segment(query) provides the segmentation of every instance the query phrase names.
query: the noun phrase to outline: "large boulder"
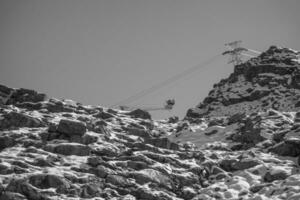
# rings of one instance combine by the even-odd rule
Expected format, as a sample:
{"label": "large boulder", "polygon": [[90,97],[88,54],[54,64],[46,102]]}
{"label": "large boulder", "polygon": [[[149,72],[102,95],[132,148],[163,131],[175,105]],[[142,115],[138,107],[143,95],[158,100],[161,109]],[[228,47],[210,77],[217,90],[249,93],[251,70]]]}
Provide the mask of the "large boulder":
{"label": "large boulder", "polygon": [[61,119],[58,125],[57,132],[64,134],[70,137],[75,135],[82,136],[83,136],[86,131],[86,125],[82,122],[74,120],[63,119]]}

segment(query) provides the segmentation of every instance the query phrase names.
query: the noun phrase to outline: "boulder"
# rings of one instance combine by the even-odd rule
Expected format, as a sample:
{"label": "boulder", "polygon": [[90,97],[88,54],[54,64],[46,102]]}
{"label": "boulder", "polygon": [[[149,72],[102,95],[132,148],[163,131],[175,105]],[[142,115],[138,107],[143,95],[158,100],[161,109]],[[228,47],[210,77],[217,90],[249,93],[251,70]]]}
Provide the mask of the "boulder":
{"label": "boulder", "polygon": [[58,144],[49,144],[44,147],[44,150],[47,151],[54,153],[56,153],[68,156],[71,155],[83,156],[87,156],[90,154],[91,150],[89,146],[80,144],[78,143],[62,143]]}
{"label": "boulder", "polygon": [[149,112],[146,111],[141,109],[137,109],[132,111],[126,114],[135,118],[147,119],[151,119],[151,114],[150,116]]}
{"label": "boulder", "polygon": [[74,120],[62,119],[61,119],[58,125],[57,132],[64,134],[70,137],[74,135],[83,136],[86,131],[86,125],[82,122]]}

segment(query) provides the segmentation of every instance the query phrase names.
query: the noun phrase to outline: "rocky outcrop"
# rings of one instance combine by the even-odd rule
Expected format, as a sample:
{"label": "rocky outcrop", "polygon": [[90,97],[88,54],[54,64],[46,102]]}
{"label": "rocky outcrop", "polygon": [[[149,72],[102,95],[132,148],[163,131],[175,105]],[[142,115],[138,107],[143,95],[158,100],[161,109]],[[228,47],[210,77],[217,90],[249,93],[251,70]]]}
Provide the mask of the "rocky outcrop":
{"label": "rocky outcrop", "polygon": [[249,114],[263,110],[272,109],[283,111],[291,111],[297,108],[298,106],[297,102],[300,95],[299,86],[300,63],[298,62],[299,52],[289,49],[272,46],[266,51],[257,57],[253,58],[246,62],[239,65],[235,66],[234,71],[227,79],[223,79],[219,83],[215,84],[213,89],[210,91],[208,96],[195,108],[189,109],[186,116],[188,118],[197,118],[207,116],[233,115],[240,112]]}

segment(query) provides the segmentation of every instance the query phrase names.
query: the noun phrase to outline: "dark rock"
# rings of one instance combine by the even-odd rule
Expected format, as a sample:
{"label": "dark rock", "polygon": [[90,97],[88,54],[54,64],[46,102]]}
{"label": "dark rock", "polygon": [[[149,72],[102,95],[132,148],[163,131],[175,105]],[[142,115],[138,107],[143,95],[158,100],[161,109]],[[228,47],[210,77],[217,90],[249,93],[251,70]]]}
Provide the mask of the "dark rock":
{"label": "dark rock", "polygon": [[34,166],[45,167],[53,167],[55,165],[54,162],[50,161],[52,160],[46,159],[45,159],[41,157],[42,158],[36,158],[33,163]]}
{"label": "dark rock", "polygon": [[241,122],[245,117],[246,119],[246,114],[244,113],[237,113],[233,115],[228,118],[228,125],[233,124],[239,122]]}
{"label": "dark rock", "polygon": [[91,173],[95,174],[96,176],[102,178],[106,178],[109,174],[113,174],[113,171],[101,165],[99,165],[95,168],[90,169]]}
{"label": "dark rock", "polygon": [[67,191],[70,187],[70,185],[67,180],[64,179],[66,178],[53,174],[34,174],[36,175],[31,175],[29,178],[29,183],[34,186],[41,189],[55,188],[58,189],[57,192],[62,193],[67,193]]}
{"label": "dark rock", "polygon": [[237,134],[233,136],[232,140],[238,142],[245,143],[256,144],[260,142],[265,140],[267,138],[262,137],[260,133],[261,133],[261,129],[260,125],[261,121],[261,117],[259,116],[257,116],[253,118],[251,117],[249,117],[245,119],[244,126],[242,126]]}
{"label": "dark rock", "polygon": [[272,184],[266,183],[268,184],[259,184],[251,186],[249,190],[253,193],[257,193],[258,192],[262,189],[271,185]]}
{"label": "dark rock", "polygon": [[257,160],[253,159],[245,159],[241,160],[233,159],[222,159],[220,163],[221,168],[222,168],[227,171],[230,172],[238,170],[243,170],[251,168],[260,164],[261,163]]}
{"label": "dark rock", "polygon": [[81,185],[80,192],[80,197],[83,198],[87,198],[100,197],[102,193],[103,184],[99,183],[88,183],[90,184],[86,184],[82,186]]}
{"label": "dark rock", "polygon": [[14,91],[8,101],[7,104],[14,104],[26,102],[31,102],[35,103],[38,102],[45,101],[47,96],[44,94],[36,92],[37,91],[21,88],[14,90]]}
{"label": "dark rock", "polygon": [[23,195],[28,199],[33,200],[40,200],[42,199],[49,200],[51,199],[47,197],[39,192],[39,190],[31,185],[26,178],[22,179],[13,179],[11,180],[6,188],[6,191],[10,192],[19,193]]}
{"label": "dark rock", "polygon": [[7,135],[3,136],[0,136],[0,151],[1,151],[6,148],[9,147],[11,147],[15,145],[16,143],[15,139],[9,136],[5,136]]}
{"label": "dark rock", "polygon": [[125,177],[118,175],[108,175],[106,178],[106,182],[119,187],[127,187],[132,185],[132,183],[128,181],[129,180]]}
{"label": "dark rock", "polygon": [[151,182],[156,183],[160,186],[170,189],[172,189],[172,185],[173,185],[172,181],[169,177],[165,175],[160,172],[153,169],[144,169],[144,170],[133,172],[130,173],[130,177],[134,178],[138,184],[143,184]]}
{"label": "dark rock", "polygon": [[100,156],[115,157],[119,155],[120,151],[117,147],[113,146],[109,146],[103,145],[104,146],[99,146],[95,148],[92,149],[92,153],[93,153],[98,156]]}
{"label": "dark rock", "polygon": [[278,143],[278,142],[282,142],[283,141],[285,136],[286,136],[286,133],[287,135],[289,131],[287,130],[283,130],[285,131],[276,132],[278,133],[273,134],[273,140]]}
{"label": "dark rock", "polygon": [[217,131],[219,130],[213,130],[211,131],[203,133],[208,136],[213,135],[219,132]]}
{"label": "dark rock", "polygon": [[104,161],[100,158],[102,157],[96,156],[92,156],[94,157],[88,157],[87,162],[87,164],[91,165],[92,167],[96,167],[102,162]]}
{"label": "dark rock", "polygon": [[37,118],[35,118],[25,114],[12,111],[7,114],[3,115],[3,119],[0,122],[0,130],[13,128],[26,127],[44,127],[45,125],[42,121]]}
{"label": "dark rock", "polygon": [[98,137],[90,134],[89,133],[85,133],[82,137],[81,139],[81,143],[86,145],[94,143],[98,141]]}
{"label": "dark rock", "polygon": [[150,131],[142,129],[136,128],[125,128],[126,131],[128,131],[128,134],[137,136],[148,139],[149,138],[151,138],[151,134]]}
{"label": "dark rock", "polygon": [[151,114],[150,116],[149,112],[146,111],[141,109],[137,109],[132,111],[126,114],[135,118],[147,119],[151,119]]}
{"label": "dark rock", "polygon": [[279,171],[275,171],[271,173],[272,172],[267,172],[264,176],[263,178],[265,182],[272,182],[276,180],[284,180],[289,176],[285,171],[281,170]]}
{"label": "dark rock", "polygon": [[103,119],[105,119],[103,120],[108,119],[114,117],[114,115],[104,111],[99,111],[99,112],[93,115],[93,117]]}
{"label": "dark rock", "polygon": [[3,164],[0,163],[0,174],[4,175],[13,173],[13,170],[9,167],[7,165]]}
{"label": "dark rock", "polygon": [[58,125],[57,132],[64,134],[71,137],[71,136],[75,135],[82,136],[86,131],[86,125],[83,123],[79,121],[63,119],[61,119]]}
{"label": "dark rock", "polygon": [[48,127],[48,132],[52,133],[50,132],[56,132],[57,130],[57,125],[53,123],[50,123]]}
{"label": "dark rock", "polygon": [[284,141],[277,144],[272,147],[269,148],[269,151],[277,154],[281,156],[288,156],[295,157],[300,155],[300,140],[296,138],[289,138]]}
{"label": "dark rock", "polygon": [[144,162],[140,161],[128,161],[127,163],[128,167],[133,169],[136,170],[140,170],[144,169],[148,167],[148,164]]}
{"label": "dark rock", "polygon": [[27,198],[25,196],[18,193],[10,192],[5,192],[1,193],[0,191],[0,200],[27,200]]}
{"label": "dark rock", "polygon": [[43,104],[39,102],[38,103],[28,102],[21,102],[23,103],[18,103],[14,106],[16,106],[20,108],[24,108],[30,110],[38,110],[42,108],[43,106]]}
{"label": "dark rock", "polygon": [[157,147],[169,149],[174,150],[179,150],[179,145],[176,143],[170,141],[170,139],[166,138],[151,138],[153,139],[149,139],[145,142],[147,142]]}
{"label": "dark rock", "polygon": [[62,154],[63,155],[68,155],[87,156],[90,154],[91,150],[89,146],[84,145],[76,143],[61,143],[59,144],[49,144],[44,147],[44,150],[47,151],[54,153]]}

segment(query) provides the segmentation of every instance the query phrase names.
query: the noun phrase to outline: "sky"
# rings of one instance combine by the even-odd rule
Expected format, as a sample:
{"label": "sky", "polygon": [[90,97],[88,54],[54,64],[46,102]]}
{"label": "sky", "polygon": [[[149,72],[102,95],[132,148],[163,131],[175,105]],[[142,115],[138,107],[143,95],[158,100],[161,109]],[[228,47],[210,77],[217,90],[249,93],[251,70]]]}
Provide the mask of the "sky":
{"label": "sky", "polygon": [[[154,85],[159,83],[185,70],[203,63],[226,50],[223,44],[236,40],[242,40],[244,47],[261,51],[266,50],[271,44],[300,50],[300,0],[147,0],[42,0],[0,0],[0,83],[11,87],[32,89],[45,93],[50,97],[72,99],[81,103],[108,107]],[[159,111],[151,112],[153,118],[158,119],[176,115],[182,118],[186,113],[187,109],[195,106],[204,99],[212,88],[213,84],[226,77],[233,72],[233,66],[227,64],[228,58],[220,56],[211,63],[200,68],[191,74],[169,85],[128,104],[133,107],[162,107],[166,99],[173,98],[177,101],[173,111]]]}

